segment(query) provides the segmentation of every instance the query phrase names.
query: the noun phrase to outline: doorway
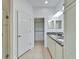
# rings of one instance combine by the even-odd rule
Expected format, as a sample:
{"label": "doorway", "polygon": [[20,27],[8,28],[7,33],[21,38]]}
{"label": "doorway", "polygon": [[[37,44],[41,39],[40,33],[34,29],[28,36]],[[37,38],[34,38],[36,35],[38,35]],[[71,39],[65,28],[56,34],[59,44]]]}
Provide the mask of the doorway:
{"label": "doorway", "polygon": [[34,43],[35,45],[39,43],[42,43],[44,47],[44,18],[34,18]]}

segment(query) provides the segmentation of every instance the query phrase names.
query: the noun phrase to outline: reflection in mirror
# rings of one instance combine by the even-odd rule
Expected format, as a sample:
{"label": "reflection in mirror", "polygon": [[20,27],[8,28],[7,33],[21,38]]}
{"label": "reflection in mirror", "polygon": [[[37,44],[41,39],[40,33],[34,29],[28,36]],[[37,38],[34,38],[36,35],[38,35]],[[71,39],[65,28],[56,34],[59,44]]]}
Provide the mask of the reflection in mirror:
{"label": "reflection in mirror", "polygon": [[48,29],[54,29],[54,21],[50,21],[52,22],[48,22]]}
{"label": "reflection in mirror", "polygon": [[56,21],[56,29],[61,29],[62,27],[62,21]]}

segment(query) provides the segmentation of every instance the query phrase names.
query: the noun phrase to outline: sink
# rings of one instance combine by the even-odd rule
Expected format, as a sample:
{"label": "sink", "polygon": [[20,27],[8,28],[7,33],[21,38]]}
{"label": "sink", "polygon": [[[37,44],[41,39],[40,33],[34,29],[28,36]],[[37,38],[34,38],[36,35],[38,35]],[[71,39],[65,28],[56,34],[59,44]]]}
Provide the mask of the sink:
{"label": "sink", "polygon": [[55,39],[62,39],[63,41],[64,37],[65,36],[60,36],[54,35],[48,35]]}
{"label": "sink", "polygon": [[62,39],[57,39],[58,41],[63,42],[65,41]]}
{"label": "sink", "polygon": [[64,45],[64,36],[52,35],[48,35],[51,37],[56,41],[62,45]]}
{"label": "sink", "polygon": [[56,38],[60,39],[64,39],[64,36],[59,36]]}

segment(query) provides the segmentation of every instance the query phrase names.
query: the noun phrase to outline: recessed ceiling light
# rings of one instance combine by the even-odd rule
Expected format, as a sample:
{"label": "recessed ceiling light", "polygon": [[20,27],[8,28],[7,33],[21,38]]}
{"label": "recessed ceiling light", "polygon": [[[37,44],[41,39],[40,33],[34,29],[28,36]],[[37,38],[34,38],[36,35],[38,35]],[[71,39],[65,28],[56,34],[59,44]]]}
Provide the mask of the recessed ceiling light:
{"label": "recessed ceiling light", "polygon": [[45,3],[46,4],[48,4],[48,1],[46,0]]}

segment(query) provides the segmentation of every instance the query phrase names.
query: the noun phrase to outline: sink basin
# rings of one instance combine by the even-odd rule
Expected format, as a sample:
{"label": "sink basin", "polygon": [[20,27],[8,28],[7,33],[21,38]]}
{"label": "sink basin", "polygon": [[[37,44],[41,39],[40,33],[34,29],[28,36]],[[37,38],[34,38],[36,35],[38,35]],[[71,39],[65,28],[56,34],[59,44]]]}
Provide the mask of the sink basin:
{"label": "sink basin", "polygon": [[62,36],[52,35],[48,35],[55,39],[64,39],[64,37]]}
{"label": "sink basin", "polygon": [[52,35],[48,35],[57,42],[62,45],[64,45],[64,36]]}
{"label": "sink basin", "polygon": [[63,42],[65,41],[62,39],[57,39],[58,41]]}
{"label": "sink basin", "polygon": [[57,36],[58,39],[64,39],[64,36]]}

